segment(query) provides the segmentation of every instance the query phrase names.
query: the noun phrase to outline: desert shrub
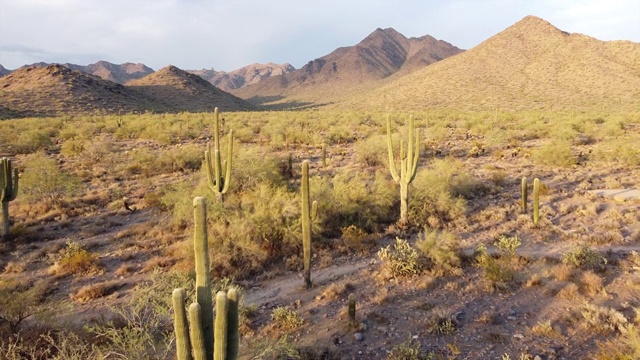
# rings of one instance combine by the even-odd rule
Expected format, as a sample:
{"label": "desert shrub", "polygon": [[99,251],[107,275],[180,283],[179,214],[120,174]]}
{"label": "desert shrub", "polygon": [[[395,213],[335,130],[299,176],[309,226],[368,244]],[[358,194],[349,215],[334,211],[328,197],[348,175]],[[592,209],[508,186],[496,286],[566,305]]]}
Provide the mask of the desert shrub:
{"label": "desert shrub", "polygon": [[544,165],[562,167],[568,167],[577,164],[577,158],[573,153],[569,144],[562,142],[554,142],[542,146],[532,151],[532,156],[536,163]]}
{"label": "desert shrub", "polygon": [[77,139],[73,138],[75,139],[70,139],[63,142],[61,146],[61,151],[60,149],[61,154],[67,156],[72,157],[80,155],[85,149],[85,145],[86,141],[85,139]]}
{"label": "desert shrub", "polygon": [[274,327],[282,331],[289,332],[295,330],[300,327],[304,324],[304,319],[298,314],[293,310],[287,307],[281,306],[276,308],[272,310],[271,318],[273,322]]}
{"label": "desert shrub", "polygon": [[437,358],[434,353],[430,352],[428,353],[424,353],[421,348],[420,342],[413,339],[411,339],[392,348],[385,359],[388,360],[429,360]]}
{"label": "desert shrub", "polygon": [[423,232],[419,234],[416,243],[416,247],[428,260],[428,267],[434,271],[441,273],[450,273],[455,269],[460,267],[461,261],[459,254],[458,239],[455,235],[445,231],[441,231],[425,228]]}
{"label": "desert shrub", "polygon": [[441,309],[435,309],[431,315],[428,320],[428,331],[433,334],[442,335],[447,335],[451,334],[457,330],[458,324],[450,313]]}
{"label": "desert shrub", "polygon": [[53,274],[59,276],[66,276],[71,274],[82,275],[86,275],[99,272],[101,269],[100,262],[97,255],[91,253],[84,249],[82,245],[69,239],[66,244],[67,245],[52,257],[55,262],[50,271]]}
{"label": "desert shrub", "polygon": [[29,130],[18,133],[16,140],[14,140],[14,147],[17,153],[26,154],[32,153],[46,148],[52,145],[53,143],[51,136],[49,131],[38,129],[32,129],[34,130]]}
{"label": "desert shrub", "polygon": [[36,153],[26,157],[24,161],[25,170],[21,177],[20,186],[21,195],[28,201],[47,201],[53,204],[58,204],[64,198],[74,195],[81,187],[81,183],[78,177],[61,169],[55,160],[42,153]]}
{"label": "desert shrub", "polygon": [[352,251],[357,252],[368,252],[368,250],[372,249],[375,244],[375,239],[366,232],[355,225],[349,225],[351,226],[341,228],[341,239],[345,247]]}
{"label": "desert shrub", "polygon": [[358,162],[370,167],[375,167],[382,166],[386,163],[385,159],[389,158],[387,152],[386,136],[382,135],[375,135],[362,140],[357,141],[354,146],[354,150],[357,156]]}
{"label": "desert shrub", "polygon": [[481,268],[486,278],[490,281],[496,283],[506,283],[512,281],[515,277],[515,268],[508,257],[500,256],[496,258],[489,254],[486,247],[481,244],[475,249],[475,257],[477,266]]}
{"label": "desert shrub", "polygon": [[418,251],[409,244],[407,240],[396,238],[395,244],[389,245],[380,249],[377,254],[382,263],[382,268],[394,277],[410,276],[420,273],[423,268]]}
{"label": "desert shrub", "polygon": [[[281,165],[288,165],[288,157],[280,157],[264,154],[264,150],[257,147],[243,147],[236,151],[234,147],[234,157],[232,167],[232,182],[230,185],[230,191],[234,191],[239,192],[265,182],[270,183],[276,186],[285,185],[290,175],[285,167]],[[294,171],[294,169],[289,170]]]}
{"label": "desert shrub", "polygon": [[600,306],[593,304],[586,303],[575,309],[575,314],[582,327],[597,333],[610,333],[618,331],[622,331],[624,327],[629,323],[622,313],[614,309]]}
{"label": "desert shrub", "polygon": [[501,234],[494,244],[494,245],[501,253],[509,259],[514,258],[517,250],[522,244],[520,240],[517,236],[509,237]]}
{"label": "desert shrub", "polygon": [[48,288],[48,284],[43,281],[39,282],[27,281],[23,278],[15,277],[4,277],[0,282],[0,333],[8,331],[11,334],[15,334],[23,320],[35,314],[43,312],[46,308],[46,304],[43,300]]}
{"label": "desert shrub", "polygon": [[277,360],[284,359],[289,359],[294,360],[301,359],[300,351],[298,350],[293,342],[286,333],[275,341],[267,337],[255,341],[248,346],[251,352],[251,359]]}
{"label": "desert shrub", "polygon": [[606,259],[598,253],[584,244],[583,246],[575,248],[562,255],[562,262],[569,265],[586,270],[603,271],[605,268],[607,261]]}
{"label": "desert shrub", "polygon": [[311,200],[318,200],[318,218],[326,236],[339,236],[341,229],[350,225],[354,225],[368,232],[373,232],[379,230],[382,224],[393,221],[393,202],[397,198],[397,194],[388,176],[381,170],[374,175],[345,170],[336,173],[332,179],[325,177],[311,177],[310,182]]}
{"label": "desert shrub", "polygon": [[607,163],[615,162],[629,166],[636,166],[640,165],[640,151],[635,144],[637,144],[638,139],[621,139],[611,143],[605,143],[595,146],[591,155],[590,156],[590,160]]}
{"label": "desert shrub", "polygon": [[443,223],[458,218],[463,217],[466,210],[466,204],[465,197],[472,197],[478,190],[478,184],[464,170],[460,161],[448,159],[443,160],[435,159],[430,167],[419,171],[409,189],[409,216],[415,223],[422,224],[428,223],[431,227],[441,227]]}

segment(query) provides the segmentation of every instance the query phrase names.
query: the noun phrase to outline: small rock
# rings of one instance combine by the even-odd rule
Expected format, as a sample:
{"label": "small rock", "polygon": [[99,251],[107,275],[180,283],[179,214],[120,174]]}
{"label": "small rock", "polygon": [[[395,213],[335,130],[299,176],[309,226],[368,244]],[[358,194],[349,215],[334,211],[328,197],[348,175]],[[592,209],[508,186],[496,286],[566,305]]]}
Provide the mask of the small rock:
{"label": "small rock", "polygon": [[413,339],[417,339],[420,337],[417,335],[413,335],[412,337]]}
{"label": "small rock", "polygon": [[354,338],[357,340],[355,341],[362,342],[364,339],[364,335],[361,333],[360,332],[356,332],[355,334],[354,332]]}
{"label": "small rock", "polygon": [[514,338],[519,339],[523,339],[524,337],[525,336],[519,333],[517,333],[513,335]]}
{"label": "small rock", "polygon": [[513,320],[511,321],[518,319],[514,316],[508,316],[507,319],[509,320]]}

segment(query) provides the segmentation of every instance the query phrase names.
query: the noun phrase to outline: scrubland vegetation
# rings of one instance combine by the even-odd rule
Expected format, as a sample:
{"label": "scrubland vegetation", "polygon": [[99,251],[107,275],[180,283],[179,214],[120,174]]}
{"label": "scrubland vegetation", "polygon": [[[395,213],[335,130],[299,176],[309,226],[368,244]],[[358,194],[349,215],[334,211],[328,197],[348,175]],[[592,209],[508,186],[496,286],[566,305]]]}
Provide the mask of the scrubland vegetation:
{"label": "scrubland vegetation", "polygon": [[[336,359],[340,358],[435,359],[533,359],[536,355],[557,358],[634,359],[640,357],[640,214],[637,201],[622,202],[593,196],[587,190],[640,187],[640,114],[608,114],[565,112],[473,112],[432,111],[390,114],[394,155],[400,156],[400,139],[409,139],[408,118],[415,117],[415,131],[420,133],[417,171],[409,186],[407,221],[400,222],[399,185],[393,181],[388,164],[386,113],[310,109],[305,111],[223,113],[221,149],[226,152],[229,130],[234,129],[231,177],[223,200],[209,188],[203,154],[213,137],[213,114],[94,116],[8,120],[0,122],[0,156],[9,157],[21,173],[18,197],[10,203],[10,236],[0,246],[0,359],[169,359],[175,357],[171,297],[174,288],[184,288],[189,299],[194,293],[193,197],[206,197],[213,294],[233,286],[240,291],[240,357],[248,359]],[[317,201],[317,215],[311,222],[311,289],[304,289],[303,266],[300,176],[304,159],[309,161],[309,199]],[[539,223],[533,225],[530,195],[528,212],[521,211],[521,178],[527,176],[529,193],[535,177],[542,183]],[[354,320],[347,316],[347,297],[353,293],[358,309]],[[322,145],[327,153],[323,164]]]}

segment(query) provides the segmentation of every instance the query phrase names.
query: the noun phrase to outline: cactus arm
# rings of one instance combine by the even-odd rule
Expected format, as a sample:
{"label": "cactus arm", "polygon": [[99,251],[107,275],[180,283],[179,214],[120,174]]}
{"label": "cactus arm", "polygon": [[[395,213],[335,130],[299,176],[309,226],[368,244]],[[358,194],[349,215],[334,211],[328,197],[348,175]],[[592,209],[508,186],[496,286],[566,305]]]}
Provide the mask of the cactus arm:
{"label": "cactus arm", "polygon": [[317,217],[317,205],[318,205],[317,201],[314,200],[312,203],[310,215],[310,218],[311,220],[315,220]]}
{"label": "cactus arm", "polygon": [[232,160],[233,148],[234,134],[233,130],[230,130],[228,138],[228,147],[226,165],[225,170],[225,174],[223,178],[223,185],[220,190],[223,194],[227,193],[230,184],[231,174]]}
{"label": "cactus arm", "polygon": [[184,289],[178,288],[173,291],[172,299],[174,314],[174,330],[176,338],[177,360],[192,360],[191,351],[191,345],[189,337],[189,328],[187,318],[187,314],[185,310],[185,300],[186,294]]}
{"label": "cactus arm", "polygon": [[238,293],[235,288],[230,288],[227,293],[228,310],[227,311],[228,316],[227,323],[227,360],[236,360],[239,352],[239,315],[238,311],[239,305],[239,298]]}
{"label": "cactus arm", "polygon": [[205,341],[204,332],[201,322],[202,308],[198,303],[192,303],[189,308],[190,336],[191,341],[193,350],[193,360],[204,360],[211,359],[211,357],[207,357],[206,349],[206,345],[209,341]]}
{"label": "cactus arm", "polygon": [[[389,116],[387,116],[387,141],[389,161],[390,170],[393,180],[397,182],[400,180],[395,163],[393,151],[393,146],[391,132],[391,121]],[[401,147],[402,149],[402,144]]]}
{"label": "cactus arm", "polygon": [[215,328],[214,335],[215,333],[214,348],[214,360],[226,360],[227,340],[228,323],[227,318],[228,305],[227,296],[224,291],[219,291],[216,295],[216,307]]}
{"label": "cactus arm", "polygon": [[215,165],[211,157],[211,147],[209,143],[207,143],[207,149],[205,152],[205,170],[207,175],[208,185],[212,191],[217,192],[217,181],[215,177],[214,170]]}
{"label": "cactus arm", "polygon": [[[415,139],[414,143],[415,149],[413,154],[413,158],[409,158],[411,162],[412,160],[411,169],[409,173],[410,174],[409,183],[413,181],[414,180],[417,173],[418,162],[419,158],[420,150],[420,138],[419,136],[420,132],[416,130],[415,135]],[[413,119],[412,117],[411,127],[412,129],[413,127]]]}
{"label": "cactus arm", "polygon": [[11,191],[7,194],[5,194],[6,198],[7,201],[11,201],[15,200],[16,197],[18,192],[19,181],[19,177],[18,168],[14,169],[14,179],[12,182]]}
{"label": "cactus arm", "polygon": [[193,202],[195,226],[194,243],[196,278],[196,299],[201,308],[202,315],[201,320],[201,325],[206,348],[207,360],[213,356],[213,316],[210,274],[210,263],[208,249],[208,243],[206,223],[206,205],[204,197],[196,197]]}

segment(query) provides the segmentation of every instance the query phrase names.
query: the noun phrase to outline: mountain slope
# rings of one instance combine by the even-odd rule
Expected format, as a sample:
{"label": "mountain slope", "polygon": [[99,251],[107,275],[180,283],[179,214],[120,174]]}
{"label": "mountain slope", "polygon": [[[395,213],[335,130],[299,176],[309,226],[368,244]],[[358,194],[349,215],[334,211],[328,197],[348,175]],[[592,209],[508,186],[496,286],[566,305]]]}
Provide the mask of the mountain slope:
{"label": "mountain slope", "polygon": [[141,111],[165,111],[169,109],[123,86],[80,71],[70,69],[62,65],[55,64],[42,67],[37,66],[21,68],[6,76],[0,78],[0,107],[6,113],[23,116],[54,116],[66,114],[111,113]]}
{"label": "mountain slope", "polygon": [[296,69],[288,63],[282,64],[266,63],[268,64],[259,64],[255,63],[230,72],[219,71],[203,69],[204,70],[186,70],[203,78],[224,91],[231,91],[246,86],[250,85],[269,77],[281,75],[289,73]]}
{"label": "mountain slope", "polygon": [[355,46],[339,48],[327,55],[309,62],[300,69],[284,75],[268,78],[257,83],[231,92],[243,98],[282,97],[293,95],[297,97],[326,98],[340,98],[349,90],[390,76],[400,71],[408,72],[462,52],[463,51],[446,42],[437,40],[429,36],[409,39],[391,28],[383,29],[378,28]]}
{"label": "mountain slope", "polygon": [[135,63],[114,64],[104,61],[99,61],[94,64],[90,64],[86,66],[82,66],[82,70],[86,72],[107,80],[108,80],[121,84],[125,84],[129,82],[146,76],[154,72],[152,69],[141,63]]}
{"label": "mountain slope", "polygon": [[10,73],[11,73],[11,71],[5,68],[1,65],[0,66],[0,77],[7,75]]}
{"label": "mountain slope", "polygon": [[528,16],[517,23],[466,52],[407,75],[379,88],[353,97],[345,104],[352,106],[376,106],[370,99],[389,105],[401,105],[409,109],[440,107],[472,110],[501,108],[513,110],[528,109],[560,109],[577,108],[599,110],[606,108],[619,109],[640,109],[640,44],[627,41],[615,41],[605,42],[580,34],[571,34],[561,31],[542,19],[532,16]]}
{"label": "mountain slope", "polygon": [[129,82],[126,86],[176,111],[188,111],[193,112],[210,111],[217,107],[225,111],[251,110],[253,106],[242,100],[217,88],[210,83],[198,76],[187,72],[174,66],[168,66],[143,78]]}

